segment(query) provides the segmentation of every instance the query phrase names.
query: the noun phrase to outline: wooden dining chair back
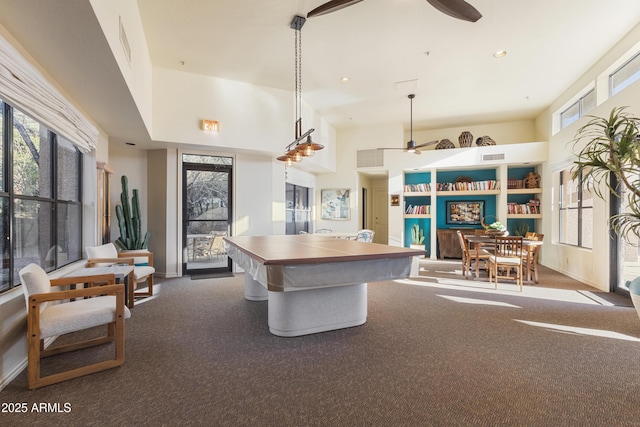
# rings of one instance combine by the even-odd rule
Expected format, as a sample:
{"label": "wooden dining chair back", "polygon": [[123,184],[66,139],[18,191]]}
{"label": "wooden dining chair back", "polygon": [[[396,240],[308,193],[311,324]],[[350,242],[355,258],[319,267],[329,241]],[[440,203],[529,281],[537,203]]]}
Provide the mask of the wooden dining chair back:
{"label": "wooden dining chair back", "polygon": [[477,244],[472,247],[467,240],[461,230],[457,230],[458,239],[460,243],[462,258],[462,273],[467,279],[471,269],[471,265],[475,263],[475,277],[479,278],[480,263],[482,260],[485,269],[488,269],[488,261],[491,254],[479,245]]}
{"label": "wooden dining chair back", "polygon": [[[64,381],[119,366],[124,363],[124,320],[130,317],[130,311],[125,305],[124,288],[122,284],[115,284],[115,274],[70,277],[50,280],[44,270],[33,262],[19,271],[27,307],[28,353],[27,377],[29,390]],[[47,357],[114,342],[114,358],[43,376],[41,374],[41,359]],[[103,325],[107,326],[106,335],[99,337],[57,346],[45,349],[43,340]],[[66,286],[75,287],[76,283],[90,285],[76,289],[54,291],[51,289]],[[92,286],[98,283],[102,286]]]}
{"label": "wooden dining chair back", "polygon": [[[510,279],[515,279],[521,291],[523,283],[523,236],[495,236],[495,252],[490,256],[489,261],[490,264],[489,277],[490,282],[495,279],[495,289],[497,289],[499,278]],[[511,270],[515,270],[515,277],[511,276]]]}
{"label": "wooden dining chair back", "polygon": [[468,275],[470,271],[470,267],[471,259],[468,247],[468,243],[464,237],[464,236],[460,230],[457,230],[456,232],[459,242],[461,250],[462,258],[461,256],[462,270],[462,275],[468,279]]}
{"label": "wooden dining chair back", "polygon": [[[538,261],[542,245],[533,245],[529,247],[523,247],[524,254],[523,259],[525,271],[527,272],[527,277],[531,277],[534,283],[539,283],[538,266]],[[532,233],[533,235],[528,239],[538,241],[543,241],[544,234],[540,233]]]}

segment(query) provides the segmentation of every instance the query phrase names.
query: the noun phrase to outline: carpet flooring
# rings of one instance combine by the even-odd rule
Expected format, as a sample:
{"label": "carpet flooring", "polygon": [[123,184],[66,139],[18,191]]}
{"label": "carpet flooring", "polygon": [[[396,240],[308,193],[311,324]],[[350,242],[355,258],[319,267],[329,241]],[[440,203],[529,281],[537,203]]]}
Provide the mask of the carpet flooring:
{"label": "carpet flooring", "polygon": [[[247,302],[243,297],[243,276],[211,280],[170,279],[160,282],[157,297],[135,307],[126,325],[126,357],[125,366],[32,391],[26,388],[26,371],[0,392],[0,403],[26,402],[27,413],[0,413],[0,425],[13,426],[183,426],[639,426],[640,369],[635,369],[640,348],[640,318],[624,297],[602,293],[544,268],[539,285],[527,286],[521,294],[514,284],[501,284],[497,292],[490,283],[460,278],[459,263],[422,261],[419,279],[368,284],[368,320],[364,326],[293,338],[271,336],[267,324],[267,302]],[[105,347],[44,360],[46,370],[96,358],[111,348]],[[60,412],[33,411],[42,403]]]}

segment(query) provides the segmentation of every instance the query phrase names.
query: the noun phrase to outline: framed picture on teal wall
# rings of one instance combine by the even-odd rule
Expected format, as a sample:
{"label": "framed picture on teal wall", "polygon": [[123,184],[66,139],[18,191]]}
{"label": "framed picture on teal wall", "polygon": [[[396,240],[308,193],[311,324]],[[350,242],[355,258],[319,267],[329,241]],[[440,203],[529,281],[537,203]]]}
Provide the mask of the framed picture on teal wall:
{"label": "framed picture on teal wall", "polygon": [[446,220],[447,224],[460,225],[477,225],[481,224],[482,219],[484,216],[484,201],[446,201]]}

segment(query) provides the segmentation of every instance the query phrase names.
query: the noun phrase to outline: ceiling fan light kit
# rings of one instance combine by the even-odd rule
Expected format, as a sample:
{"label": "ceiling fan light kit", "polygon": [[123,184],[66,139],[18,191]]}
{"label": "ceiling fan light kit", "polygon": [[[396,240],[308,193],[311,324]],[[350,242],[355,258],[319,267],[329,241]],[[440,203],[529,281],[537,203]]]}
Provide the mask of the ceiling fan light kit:
{"label": "ceiling fan light kit", "polygon": [[295,140],[285,147],[285,154],[276,158],[277,160],[285,162],[287,166],[293,165],[293,163],[302,161],[303,157],[309,157],[314,156],[316,151],[322,150],[324,145],[312,142],[311,134],[315,129],[311,128],[302,134],[302,120],[301,115],[302,111],[301,92],[301,75],[302,71],[301,58],[301,28],[307,20],[303,17],[296,15],[289,26],[295,31],[295,111],[296,115],[295,128]]}

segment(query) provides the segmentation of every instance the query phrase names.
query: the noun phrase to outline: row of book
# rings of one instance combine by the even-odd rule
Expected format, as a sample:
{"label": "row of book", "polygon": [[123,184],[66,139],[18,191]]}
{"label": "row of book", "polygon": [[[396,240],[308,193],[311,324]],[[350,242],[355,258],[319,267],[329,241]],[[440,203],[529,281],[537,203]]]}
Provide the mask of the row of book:
{"label": "row of book", "polygon": [[431,187],[429,183],[422,183],[418,184],[406,184],[404,187],[404,192],[429,192],[431,191]]}
{"label": "row of book", "polygon": [[507,203],[507,208],[508,214],[540,214],[540,203],[539,199],[529,200],[529,203],[517,203],[513,202]]}
{"label": "row of book", "polygon": [[483,181],[462,182],[446,183],[438,183],[436,189],[438,191],[468,191],[491,190],[495,190],[500,189],[500,182],[495,180],[487,180]]}
{"label": "row of book", "polygon": [[431,213],[430,210],[430,205],[408,205],[405,210],[405,214],[422,215],[427,215]]}

